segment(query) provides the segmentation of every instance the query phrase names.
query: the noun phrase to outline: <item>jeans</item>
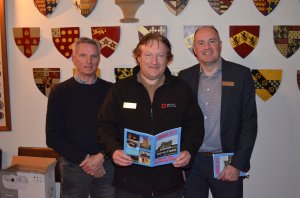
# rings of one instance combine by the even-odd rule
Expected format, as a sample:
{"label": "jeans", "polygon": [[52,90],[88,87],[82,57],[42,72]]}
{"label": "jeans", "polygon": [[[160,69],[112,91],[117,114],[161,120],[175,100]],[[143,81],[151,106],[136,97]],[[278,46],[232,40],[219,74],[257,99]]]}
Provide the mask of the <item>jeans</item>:
{"label": "jeans", "polygon": [[114,172],[114,167],[110,159],[104,162],[104,166],[106,173],[103,177],[99,178],[94,177],[85,173],[77,164],[71,163],[62,157],[60,158],[61,180],[61,194],[62,198],[88,198],[90,195],[90,198],[114,198],[114,188],[112,185],[113,176]]}

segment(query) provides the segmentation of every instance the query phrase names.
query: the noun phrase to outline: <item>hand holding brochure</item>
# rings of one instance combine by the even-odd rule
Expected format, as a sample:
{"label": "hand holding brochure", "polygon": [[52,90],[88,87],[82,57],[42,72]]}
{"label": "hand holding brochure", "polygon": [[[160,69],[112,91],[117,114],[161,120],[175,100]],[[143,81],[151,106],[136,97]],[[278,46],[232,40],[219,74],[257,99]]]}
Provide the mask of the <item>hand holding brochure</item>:
{"label": "hand holding brochure", "polygon": [[124,128],[124,152],[132,158],[134,164],[137,164],[152,167],[172,163],[176,160],[180,153],[181,126],[178,128],[170,129],[166,131],[160,133],[154,136],[149,134],[128,129]]}
{"label": "hand holding brochure", "polygon": [[[213,154],[213,162],[214,178],[218,178],[220,174],[225,167],[230,164],[233,153],[221,153],[219,154]],[[249,175],[250,174],[240,171],[240,176],[248,177]]]}

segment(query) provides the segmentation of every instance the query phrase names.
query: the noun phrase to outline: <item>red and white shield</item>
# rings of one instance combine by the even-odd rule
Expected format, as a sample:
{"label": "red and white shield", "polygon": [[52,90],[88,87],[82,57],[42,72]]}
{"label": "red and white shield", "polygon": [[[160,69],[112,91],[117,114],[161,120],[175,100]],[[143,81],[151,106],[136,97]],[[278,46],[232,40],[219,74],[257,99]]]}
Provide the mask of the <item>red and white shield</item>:
{"label": "red and white shield", "polygon": [[73,4],[77,7],[76,8],[80,14],[86,17],[93,11],[97,3],[97,0],[73,0]]}
{"label": "red and white shield", "polygon": [[34,0],[34,4],[35,6],[39,11],[39,12],[45,16],[48,16],[52,14],[56,7],[58,3],[58,0]]}
{"label": "red and white shield", "polygon": [[67,58],[70,58],[72,53],[72,45],[80,36],[80,32],[79,27],[66,27],[62,28],[52,28],[52,39],[55,46],[60,53]]}
{"label": "red and white shield", "polygon": [[286,25],[288,26],[273,26],[273,29],[274,41],[277,48],[282,55],[287,58],[291,57],[299,48],[300,44],[300,26],[292,26]]}
{"label": "red and white shield", "polygon": [[272,12],[276,7],[280,1],[281,0],[253,0],[256,7],[259,11],[260,12],[265,16],[266,16]]}
{"label": "red and white shield", "polygon": [[151,33],[158,33],[166,37],[167,37],[167,26],[165,25],[154,25],[150,26],[138,26],[138,32],[139,40],[141,40],[146,34]]}
{"label": "red and white shield", "polygon": [[235,0],[208,0],[208,1],[210,5],[214,10],[216,13],[220,15],[227,11],[228,9],[232,4],[232,2]]}
{"label": "red and white shield", "polygon": [[101,54],[105,57],[107,58],[111,56],[115,51],[119,43],[120,39],[120,26],[102,26],[100,27],[91,27],[92,37],[92,38],[96,40],[100,43],[101,49]]}
{"label": "red and white shield", "polygon": [[13,28],[13,33],[15,42],[19,50],[28,58],[30,58],[37,49],[40,41],[40,28],[38,27],[24,27],[22,28]]}
{"label": "red and white shield", "polygon": [[57,85],[60,81],[60,69],[58,68],[33,68],[33,75],[36,86],[37,86],[41,93],[48,97],[50,93],[50,92],[56,84]]}
{"label": "red and white shield", "polygon": [[200,27],[202,26],[200,25],[185,25],[184,28],[184,42],[189,51],[194,54],[193,50],[194,40],[194,34],[196,30]]}
{"label": "red and white shield", "polygon": [[238,54],[243,58],[244,58],[250,54],[256,46],[258,42],[259,38],[259,33],[260,27],[258,26],[230,26],[230,31],[229,29],[230,35],[230,41],[232,46],[237,53]]}
{"label": "red and white shield", "polygon": [[188,0],[164,0],[164,2],[169,11],[176,16],[180,14],[184,9],[188,3],[190,1]]}

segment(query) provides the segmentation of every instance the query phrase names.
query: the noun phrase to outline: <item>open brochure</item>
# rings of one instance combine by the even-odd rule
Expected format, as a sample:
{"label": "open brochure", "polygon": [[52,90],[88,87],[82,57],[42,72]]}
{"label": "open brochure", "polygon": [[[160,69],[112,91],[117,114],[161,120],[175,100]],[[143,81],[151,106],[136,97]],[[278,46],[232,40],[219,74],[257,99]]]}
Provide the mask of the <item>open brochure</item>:
{"label": "open brochure", "polygon": [[[221,153],[217,154],[213,154],[213,162],[214,178],[218,178],[219,176],[219,175],[226,166],[230,164],[233,153]],[[249,175],[250,174],[240,171],[240,176],[248,177]]]}
{"label": "open brochure", "polygon": [[124,128],[124,152],[132,158],[134,164],[137,164],[152,167],[172,163],[176,160],[180,153],[181,126],[178,128],[171,129],[162,132],[154,136],[149,134],[128,129]]}

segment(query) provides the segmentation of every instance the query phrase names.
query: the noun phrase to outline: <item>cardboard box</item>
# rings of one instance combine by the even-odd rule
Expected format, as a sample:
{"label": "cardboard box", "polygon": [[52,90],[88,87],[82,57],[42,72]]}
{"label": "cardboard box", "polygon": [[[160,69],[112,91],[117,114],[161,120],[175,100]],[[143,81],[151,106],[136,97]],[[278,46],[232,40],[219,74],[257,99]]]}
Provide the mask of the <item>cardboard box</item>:
{"label": "cardboard box", "polygon": [[0,192],[1,198],[56,198],[55,185],[55,177],[54,170],[56,162],[56,158],[27,157],[29,156],[13,156],[12,162],[10,166],[0,171]]}

